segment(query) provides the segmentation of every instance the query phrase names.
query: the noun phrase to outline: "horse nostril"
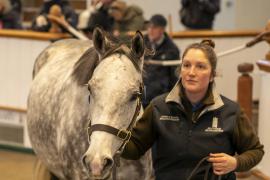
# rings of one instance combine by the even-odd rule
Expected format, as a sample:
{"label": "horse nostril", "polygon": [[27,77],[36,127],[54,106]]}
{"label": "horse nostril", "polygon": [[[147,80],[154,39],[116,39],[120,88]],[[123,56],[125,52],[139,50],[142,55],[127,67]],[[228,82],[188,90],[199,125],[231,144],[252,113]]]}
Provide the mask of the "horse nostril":
{"label": "horse nostril", "polygon": [[112,158],[105,158],[104,161],[104,169],[103,167],[104,170],[109,169],[112,167],[114,162]]}

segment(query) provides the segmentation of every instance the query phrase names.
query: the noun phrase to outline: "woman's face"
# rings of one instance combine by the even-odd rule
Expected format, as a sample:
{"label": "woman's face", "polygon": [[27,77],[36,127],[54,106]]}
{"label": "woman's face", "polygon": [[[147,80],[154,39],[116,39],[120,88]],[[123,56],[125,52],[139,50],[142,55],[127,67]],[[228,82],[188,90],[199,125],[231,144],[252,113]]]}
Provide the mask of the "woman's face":
{"label": "woman's face", "polygon": [[207,91],[209,83],[213,81],[212,69],[208,59],[207,58],[202,50],[198,49],[189,49],[185,56],[183,58],[180,75],[181,75],[182,80],[182,84],[185,89],[187,93],[192,94],[204,93]]}

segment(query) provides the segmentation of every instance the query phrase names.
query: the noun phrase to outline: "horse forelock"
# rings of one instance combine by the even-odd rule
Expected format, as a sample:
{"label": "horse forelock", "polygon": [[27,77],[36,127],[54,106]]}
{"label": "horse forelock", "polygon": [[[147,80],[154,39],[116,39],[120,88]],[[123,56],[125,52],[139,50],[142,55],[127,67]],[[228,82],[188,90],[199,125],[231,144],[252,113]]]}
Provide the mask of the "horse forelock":
{"label": "horse forelock", "polygon": [[[95,69],[98,65],[100,61],[99,62],[99,58],[98,54],[94,48],[95,47],[91,47],[81,56],[79,60],[75,63],[73,71],[73,76],[79,85],[88,84],[86,83],[90,80]],[[106,53],[101,56],[101,61],[106,58],[112,55],[117,53],[122,54],[127,56],[135,67],[138,72],[142,72],[141,71],[139,60],[135,55],[133,51],[130,49],[129,44],[125,44],[114,40],[110,49],[106,51]]]}
{"label": "horse forelock", "polygon": [[92,47],[85,51],[85,52],[75,64],[74,66],[72,75],[79,85],[82,85],[87,83],[91,77],[95,68],[98,64],[99,59],[97,53],[93,47]]}

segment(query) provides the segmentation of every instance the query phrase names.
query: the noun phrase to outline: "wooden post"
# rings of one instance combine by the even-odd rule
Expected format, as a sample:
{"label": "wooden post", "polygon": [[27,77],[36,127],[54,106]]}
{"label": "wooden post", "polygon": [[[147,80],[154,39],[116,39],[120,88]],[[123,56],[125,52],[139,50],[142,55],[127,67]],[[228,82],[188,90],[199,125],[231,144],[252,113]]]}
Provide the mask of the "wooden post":
{"label": "wooden post", "polygon": [[[238,78],[237,95],[237,100],[240,105],[244,110],[250,120],[252,120],[252,88],[253,82],[252,77],[248,74],[252,72],[254,67],[253,64],[247,63],[243,63],[238,65],[238,72],[242,73],[240,74],[242,75]],[[237,173],[237,178],[241,179],[242,178],[246,178],[250,176],[252,172],[248,171],[246,172]]]}
{"label": "wooden post", "polygon": [[253,64],[247,63],[243,63],[238,65],[238,72],[242,73],[240,77],[238,79],[237,99],[237,100],[241,107],[242,107],[249,118],[251,121],[252,119],[252,88],[253,82],[252,77],[248,74],[252,72],[254,67]]}

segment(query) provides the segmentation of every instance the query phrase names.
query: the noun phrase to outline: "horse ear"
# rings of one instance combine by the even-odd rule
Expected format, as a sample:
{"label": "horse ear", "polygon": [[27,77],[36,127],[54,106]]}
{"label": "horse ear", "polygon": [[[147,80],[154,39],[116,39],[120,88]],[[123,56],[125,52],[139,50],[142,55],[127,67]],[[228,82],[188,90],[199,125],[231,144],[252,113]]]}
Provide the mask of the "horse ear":
{"label": "horse ear", "polygon": [[144,40],[142,33],[139,31],[138,30],[132,40],[132,43],[131,48],[133,52],[136,56],[137,58],[141,58],[143,56],[145,47]]}
{"label": "horse ear", "polygon": [[97,26],[94,30],[93,34],[93,38],[92,38],[93,40],[94,48],[97,50],[99,54],[104,54],[106,50],[106,43],[105,34],[104,30],[98,27]]}

